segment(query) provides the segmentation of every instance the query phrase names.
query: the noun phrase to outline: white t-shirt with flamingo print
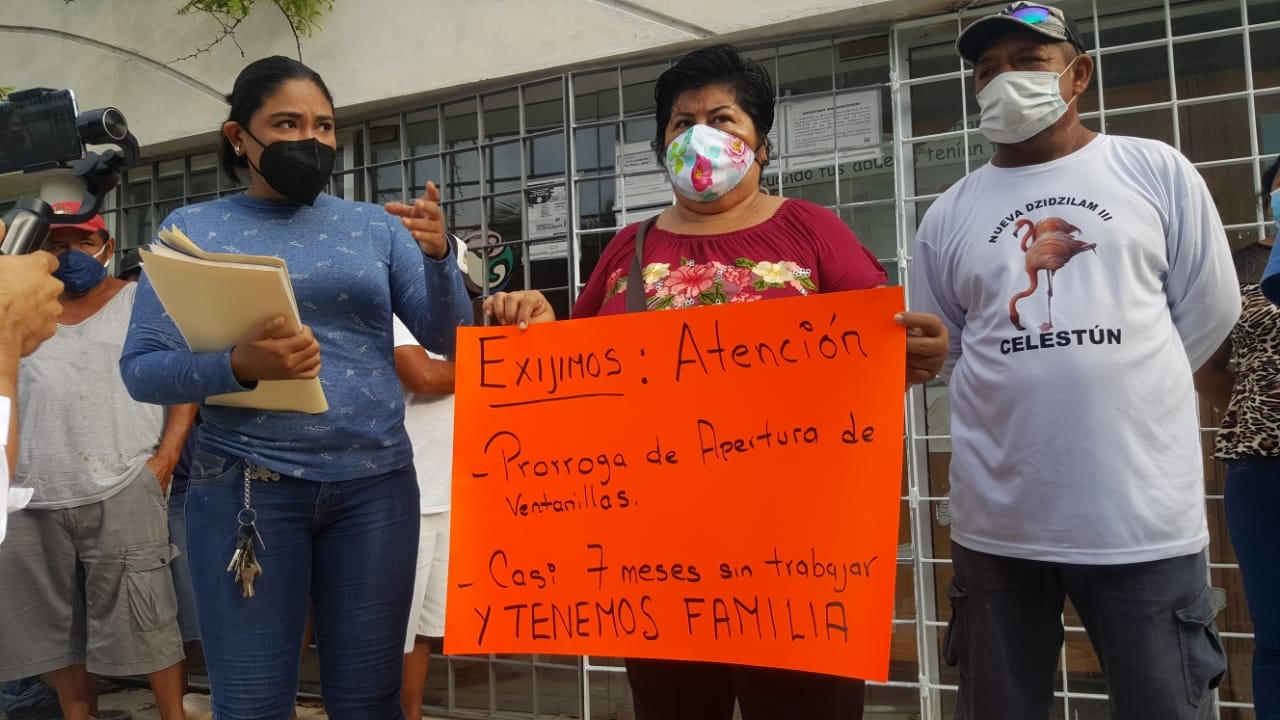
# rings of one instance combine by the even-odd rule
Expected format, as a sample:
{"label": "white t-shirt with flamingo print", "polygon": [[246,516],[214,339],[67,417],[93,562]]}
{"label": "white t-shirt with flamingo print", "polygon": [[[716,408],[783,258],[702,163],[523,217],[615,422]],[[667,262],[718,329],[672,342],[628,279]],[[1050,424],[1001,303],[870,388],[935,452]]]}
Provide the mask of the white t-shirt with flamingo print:
{"label": "white t-shirt with flamingo print", "polygon": [[1002,556],[1080,564],[1119,564],[1150,561],[1196,553],[1207,543],[1200,432],[1192,376],[1229,334],[1241,306],[1227,239],[1206,185],[1191,163],[1170,146],[1151,140],[1099,135],[1082,149],[1052,162],[1021,168],[981,167],[948,189],[927,212],[918,231],[909,277],[912,309],[936,313],[950,329],[949,375],[952,409],[951,511],[953,540],[970,549]]}

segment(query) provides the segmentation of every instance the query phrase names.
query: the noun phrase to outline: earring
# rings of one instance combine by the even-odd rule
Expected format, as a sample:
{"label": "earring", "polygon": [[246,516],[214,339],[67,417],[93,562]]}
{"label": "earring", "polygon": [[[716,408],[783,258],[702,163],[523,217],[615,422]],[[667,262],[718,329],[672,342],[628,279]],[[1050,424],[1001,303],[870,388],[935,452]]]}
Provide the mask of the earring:
{"label": "earring", "polygon": [[236,155],[239,156],[243,154],[242,146],[236,146],[235,151]]}

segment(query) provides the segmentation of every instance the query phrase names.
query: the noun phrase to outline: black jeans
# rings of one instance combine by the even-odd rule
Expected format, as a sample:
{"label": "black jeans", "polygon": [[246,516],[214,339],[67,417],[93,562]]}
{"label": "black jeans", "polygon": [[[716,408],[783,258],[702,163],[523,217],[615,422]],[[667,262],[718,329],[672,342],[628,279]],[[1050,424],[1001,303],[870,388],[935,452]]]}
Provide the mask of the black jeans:
{"label": "black jeans", "polygon": [[735,699],[739,704],[743,720],[860,720],[863,709],[864,681],[855,679],[790,670],[728,664],[666,660],[628,659],[626,663],[628,680],[631,686],[636,720],[728,720],[733,717]]}

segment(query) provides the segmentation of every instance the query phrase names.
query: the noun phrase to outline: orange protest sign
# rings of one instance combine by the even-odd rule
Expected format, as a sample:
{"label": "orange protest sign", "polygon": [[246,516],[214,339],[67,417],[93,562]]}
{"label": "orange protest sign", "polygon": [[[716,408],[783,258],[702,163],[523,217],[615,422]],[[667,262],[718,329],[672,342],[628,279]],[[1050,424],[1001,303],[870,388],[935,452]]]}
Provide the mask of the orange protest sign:
{"label": "orange protest sign", "polygon": [[888,673],[901,481],[905,333],[891,318],[904,305],[900,288],[889,288],[669,312],[651,312],[531,326],[526,332],[508,328],[459,329],[450,577],[446,622],[446,652],[575,654],[725,661],[885,680]]}

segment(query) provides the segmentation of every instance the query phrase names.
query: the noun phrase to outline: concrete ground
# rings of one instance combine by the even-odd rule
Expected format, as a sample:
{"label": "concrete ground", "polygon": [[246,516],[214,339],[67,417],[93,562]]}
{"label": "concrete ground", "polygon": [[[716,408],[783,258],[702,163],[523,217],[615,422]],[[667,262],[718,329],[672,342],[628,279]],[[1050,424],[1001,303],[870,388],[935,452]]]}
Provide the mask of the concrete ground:
{"label": "concrete ground", "polygon": [[[132,720],[160,720],[148,690],[139,688],[128,688],[100,696],[100,710],[124,710],[129,712]],[[184,698],[184,707],[187,712],[187,720],[211,720],[207,695],[192,692]],[[301,701],[297,707],[297,720],[326,720],[328,716],[324,712],[318,701]],[[868,707],[868,715],[879,720],[915,720],[916,715],[901,715],[894,713],[887,707]],[[441,716],[430,715],[423,716],[423,720],[448,720]],[[619,719],[632,717],[629,711],[618,715]],[[569,718],[570,716],[563,715],[559,718]],[[113,718],[113,720],[123,720],[123,718]]]}
{"label": "concrete ground", "polygon": [[[437,710],[423,720],[447,720],[442,708],[452,686],[460,717],[488,716],[492,711],[503,717],[530,717],[535,709],[532,704],[533,678],[519,666],[498,665],[491,670],[487,664],[467,658],[454,658],[447,673],[444,658],[439,658],[436,671],[429,678],[426,701]],[[579,681],[576,671],[570,670],[540,671],[536,687],[539,698],[538,715],[547,720],[577,720]],[[149,691],[135,680],[131,681],[104,681],[101,686],[100,705],[104,720],[126,720],[118,711],[127,712],[132,720],[160,720]],[[596,673],[592,677],[593,717],[602,720],[634,720],[624,676],[618,673]],[[914,691],[908,688],[876,687],[868,691],[866,716],[878,720],[918,720],[918,713],[909,709]],[[208,692],[196,689],[184,698],[187,720],[211,720]],[[325,720],[327,716],[318,700],[302,699],[297,706],[297,720]],[[304,662],[305,677],[317,676],[316,653],[310,653]],[[303,693],[317,693],[320,688],[313,683],[303,682]],[[192,677],[197,688],[201,688],[202,672]],[[1090,713],[1071,720],[1106,716]]]}
{"label": "concrete ground", "polygon": [[[100,707],[106,720],[125,720],[120,711],[129,713],[130,720],[160,720],[148,689],[127,686],[113,688],[100,696]],[[211,720],[208,695],[194,691],[184,698],[187,720]],[[297,705],[297,720],[326,720],[328,716],[324,712],[319,702],[303,700]],[[917,714],[897,714],[890,708],[871,705],[867,709],[868,716],[880,720],[916,720]],[[628,706],[616,716],[619,720],[630,720],[632,716]],[[426,715],[422,720],[447,720],[444,716]],[[561,720],[572,716],[560,715]],[[0,712],[0,719],[5,715]]]}
{"label": "concrete ground", "polygon": [[[142,688],[126,688],[101,695],[99,701],[101,711],[120,710],[129,712],[132,720],[159,720],[159,715],[155,708],[150,691]],[[184,699],[184,706],[188,720],[211,720],[208,695],[197,693],[190,693]],[[328,717],[324,712],[319,701],[301,701],[297,707],[297,720],[324,720]],[[424,716],[424,720],[445,720],[434,716]]]}

